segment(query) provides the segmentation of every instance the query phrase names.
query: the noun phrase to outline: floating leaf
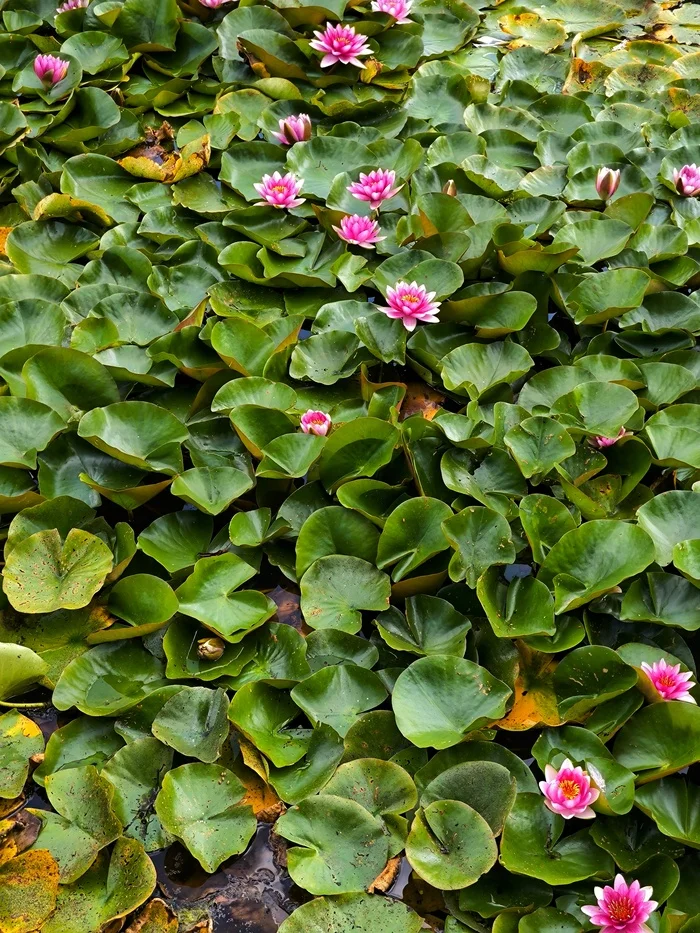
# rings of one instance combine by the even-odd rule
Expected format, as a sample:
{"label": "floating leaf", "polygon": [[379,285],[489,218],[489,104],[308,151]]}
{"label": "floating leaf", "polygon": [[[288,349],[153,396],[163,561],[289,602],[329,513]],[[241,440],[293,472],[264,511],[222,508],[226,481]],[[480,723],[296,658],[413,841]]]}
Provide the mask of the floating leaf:
{"label": "floating leaf", "polygon": [[289,810],[276,823],[277,833],[296,845],[288,850],[288,869],[293,880],[313,894],[340,894],[364,891],[383,869],[388,857],[388,843],[381,822],[355,801],[332,795],[321,794],[306,799]]}
{"label": "floating leaf", "polygon": [[214,764],[195,763],[183,765],[166,773],[155,803],[155,809],[165,829],[180,839],[207,872],[214,872],[225,859],[244,850],[255,830],[256,821],[251,808],[240,803],[246,789],[231,771]]}
{"label": "floating leaf", "polygon": [[406,845],[406,853],[408,861],[419,876],[440,889],[447,890],[460,889],[473,883],[493,866],[497,858],[497,847],[488,823],[473,809],[466,804],[456,800],[440,800],[432,803],[417,812]]}
{"label": "floating leaf", "polygon": [[442,656],[435,656],[416,660],[398,676],[392,696],[392,704],[400,731],[418,747],[446,748],[461,741],[467,733],[504,714],[506,701],[511,692],[507,686],[495,678],[484,668],[465,659]]}

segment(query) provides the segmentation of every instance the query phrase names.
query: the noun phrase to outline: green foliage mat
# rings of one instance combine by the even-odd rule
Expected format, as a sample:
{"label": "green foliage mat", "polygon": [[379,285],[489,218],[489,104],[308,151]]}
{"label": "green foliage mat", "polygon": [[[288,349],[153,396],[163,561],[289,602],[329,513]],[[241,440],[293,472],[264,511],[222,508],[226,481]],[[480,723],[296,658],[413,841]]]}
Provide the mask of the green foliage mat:
{"label": "green foliage mat", "polygon": [[[424,0],[346,4],[344,0],[70,0],[4,0],[0,12],[0,508],[4,546],[0,631],[0,925],[1,933],[188,933],[216,909],[214,884],[193,913],[155,897],[154,852],[184,845],[205,877],[241,858],[261,821],[272,823],[292,881],[309,896],[282,924],[283,933],[414,933],[429,926],[450,933],[574,933],[594,929],[582,908],[618,873],[653,888],[652,933],[698,933],[700,723],[694,655],[700,627],[700,205],[688,166],[700,163],[700,19],[696,4],[627,0]],[[357,64],[323,63],[314,35],[339,22],[355,30]],[[361,173],[390,171],[378,206],[352,195]],[[51,702],[62,718],[46,745],[32,709]],[[591,800],[563,819],[551,794],[571,799],[588,788]],[[685,674],[690,702],[666,698],[664,683]],[[396,294],[405,289],[422,319],[403,321]],[[657,681],[648,672],[661,660],[675,669]],[[409,891],[392,886],[402,858]],[[261,199],[264,174],[284,177]],[[46,804],[23,807],[35,784]]]}

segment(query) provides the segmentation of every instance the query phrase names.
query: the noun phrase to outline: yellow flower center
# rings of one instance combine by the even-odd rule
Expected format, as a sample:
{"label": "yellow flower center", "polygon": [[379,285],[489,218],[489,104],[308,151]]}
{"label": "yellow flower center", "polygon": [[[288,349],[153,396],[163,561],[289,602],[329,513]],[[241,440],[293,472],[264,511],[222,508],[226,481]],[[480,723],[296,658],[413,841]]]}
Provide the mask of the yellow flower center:
{"label": "yellow flower center", "polygon": [[403,296],[403,300],[408,302],[411,303],[416,303],[420,300],[418,296],[409,294]]}
{"label": "yellow flower center", "polygon": [[285,185],[274,185],[271,190],[276,192],[283,193],[287,190]]}
{"label": "yellow flower center", "polygon": [[580,792],[580,786],[578,782],[572,779],[566,779],[559,782],[559,788],[566,799],[571,800],[577,797]]}
{"label": "yellow flower center", "polygon": [[633,920],[635,916],[635,909],[629,898],[625,896],[621,896],[609,904],[608,911],[611,919],[617,922],[627,922]]}
{"label": "yellow flower center", "polygon": [[669,674],[663,674],[658,677],[658,683],[663,686],[668,687],[673,687],[675,684],[675,679],[673,675]]}

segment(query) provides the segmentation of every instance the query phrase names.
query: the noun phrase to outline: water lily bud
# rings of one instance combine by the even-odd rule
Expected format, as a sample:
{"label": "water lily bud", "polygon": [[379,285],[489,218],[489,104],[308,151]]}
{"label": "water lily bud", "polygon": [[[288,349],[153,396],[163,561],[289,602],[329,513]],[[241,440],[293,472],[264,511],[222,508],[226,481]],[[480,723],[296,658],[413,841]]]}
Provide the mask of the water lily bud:
{"label": "water lily bud", "polygon": [[614,170],[604,166],[598,171],[596,179],[596,190],[599,196],[602,200],[607,201],[616,191],[619,185],[620,179],[620,170]]}
{"label": "water lily bud", "polygon": [[49,87],[58,83],[66,76],[69,66],[69,62],[56,56],[48,54],[39,54],[34,61],[34,71],[36,75],[43,83]]}
{"label": "water lily bud", "polygon": [[214,636],[198,640],[197,645],[197,654],[200,659],[208,661],[215,661],[221,658],[225,649],[225,642],[220,638]]}
{"label": "water lily bud", "polygon": [[279,132],[273,132],[272,135],[279,141],[281,145],[292,145],[296,142],[310,140],[312,132],[312,124],[310,116],[304,113],[297,115],[293,115],[279,120]]}
{"label": "water lily bud", "polygon": [[457,193],[457,188],[455,183],[453,179],[449,179],[443,187],[442,192],[452,197],[456,197]]}
{"label": "water lily bud", "polygon": [[685,165],[679,170],[674,170],[673,175],[674,183],[679,194],[686,197],[694,197],[700,194],[700,170],[695,163],[689,165]]}

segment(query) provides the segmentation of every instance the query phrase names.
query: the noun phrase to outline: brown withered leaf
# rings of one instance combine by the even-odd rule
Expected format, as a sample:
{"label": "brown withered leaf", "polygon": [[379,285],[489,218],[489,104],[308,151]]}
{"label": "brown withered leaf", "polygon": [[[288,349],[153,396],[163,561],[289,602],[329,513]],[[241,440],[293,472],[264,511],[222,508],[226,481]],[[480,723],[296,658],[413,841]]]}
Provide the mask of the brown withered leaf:
{"label": "brown withered leaf", "polygon": [[407,389],[402,408],[401,415],[401,421],[416,414],[420,414],[427,420],[432,420],[441,408],[445,400],[445,396],[437,392],[423,382],[411,382],[407,384]]}
{"label": "brown withered leaf", "polygon": [[143,907],[136,918],[126,929],[125,933],[177,933],[179,925],[178,917],[166,902],[159,898],[154,898]]}
{"label": "brown withered leaf", "polygon": [[394,883],[399,872],[402,860],[400,856],[395,856],[388,861],[386,866],[373,882],[369,886],[367,890],[370,894],[378,892],[385,893],[389,890]]}
{"label": "brown withered leaf", "polygon": [[6,242],[9,235],[14,228],[10,226],[11,227],[0,227],[0,255],[6,256]]}
{"label": "brown withered leaf", "polygon": [[147,128],[146,138],[118,161],[122,168],[134,176],[170,184],[176,183],[201,171],[208,165],[211,153],[209,136],[205,134],[179,149],[176,145],[172,127],[165,121],[159,129]]}
{"label": "brown withered leaf", "polygon": [[572,58],[570,69],[562,93],[567,94],[575,94],[583,92],[589,92],[594,93],[598,92],[605,93],[604,80],[610,72],[609,67],[598,61],[588,61],[578,58]]}
{"label": "brown withered leaf", "polygon": [[553,656],[533,651],[519,641],[518,648],[521,654],[520,670],[514,685],[515,700],[511,709],[505,717],[493,724],[499,728],[510,731],[520,731],[537,727],[562,725],[558,709],[557,698],[553,686],[552,677],[557,664]]}
{"label": "brown withered leaf", "polygon": [[63,218],[78,222],[84,221],[96,223],[106,226],[114,226],[114,221],[103,208],[93,203],[72,197],[66,194],[53,193],[37,202],[32,215],[33,220],[42,220],[58,218]]}
{"label": "brown withered leaf", "polygon": [[365,66],[360,73],[360,81],[368,84],[372,82],[374,78],[381,74],[383,67],[382,63],[378,60],[372,57],[371,57],[364,62]]}
{"label": "brown withered leaf", "polygon": [[4,864],[16,856],[30,848],[36,840],[42,825],[42,820],[25,810],[22,810],[14,816],[0,822],[0,864]]}

